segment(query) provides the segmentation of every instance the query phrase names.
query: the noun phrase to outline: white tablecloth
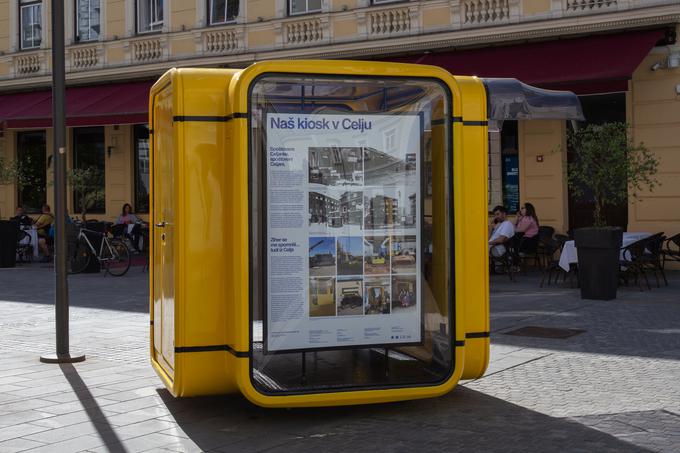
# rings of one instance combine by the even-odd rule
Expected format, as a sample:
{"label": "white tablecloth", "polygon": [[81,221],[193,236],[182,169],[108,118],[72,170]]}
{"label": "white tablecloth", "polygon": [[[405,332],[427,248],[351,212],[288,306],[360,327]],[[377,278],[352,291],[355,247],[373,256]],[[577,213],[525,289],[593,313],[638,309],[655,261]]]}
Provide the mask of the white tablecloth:
{"label": "white tablecloth", "polygon": [[[565,242],[559,261],[559,266],[567,272],[570,270],[570,264],[578,262],[577,257],[577,251],[574,240]],[[651,233],[645,232],[623,232],[622,248],[638,240],[651,236]],[[622,255],[620,259],[626,259]]]}
{"label": "white tablecloth", "polygon": [[[33,254],[34,258],[38,258],[39,257],[39,253],[38,240],[37,230],[31,228],[29,229],[25,229],[21,229],[26,232],[30,237],[30,243],[33,247]],[[21,243],[23,244],[27,244],[29,240],[25,238]]]}

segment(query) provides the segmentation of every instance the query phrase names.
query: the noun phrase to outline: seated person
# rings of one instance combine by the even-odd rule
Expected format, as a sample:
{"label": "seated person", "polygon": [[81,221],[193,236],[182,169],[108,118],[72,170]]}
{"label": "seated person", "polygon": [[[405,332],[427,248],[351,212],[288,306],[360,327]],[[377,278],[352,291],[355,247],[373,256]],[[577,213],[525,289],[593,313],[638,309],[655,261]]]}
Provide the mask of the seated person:
{"label": "seated person", "polygon": [[494,218],[491,226],[492,230],[489,240],[489,251],[494,257],[502,256],[506,251],[504,244],[510,240],[514,235],[515,232],[514,227],[511,221],[507,220],[507,211],[505,207],[498,205],[492,211]]}
{"label": "seated person", "polygon": [[117,225],[133,225],[130,229],[126,228],[124,233],[132,242],[134,252],[138,252],[140,248],[139,246],[141,231],[141,225],[142,221],[136,215],[132,213],[132,208],[129,203],[125,203],[122,208],[121,214],[117,219],[115,223]]}
{"label": "seated person", "polygon": [[37,230],[38,238],[38,246],[43,255],[41,262],[51,262],[50,247],[54,241],[49,236],[49,231],[51,230],[54,220],[51,210],[49,205],[45,204],[42,207],[42,214],[36,219],[35,226]]}
{"label": "seated person", "polygon": [[11,221],[17,223],[20,227],[25,226],[29,226],[33,224],[33,220],[29,216],[25,214],[24,208],[20,205],[16,207],[15,216],[9,219]]}
{"label": "seated person", "polygon": [[520,252],[532,252],[536,250],[538,243],[539,222],[537,216],[534,206],[530,203],[526,202],[520,208],[515,224],[515,233],[524,233],[524,239],[521,244],[521,248]]}

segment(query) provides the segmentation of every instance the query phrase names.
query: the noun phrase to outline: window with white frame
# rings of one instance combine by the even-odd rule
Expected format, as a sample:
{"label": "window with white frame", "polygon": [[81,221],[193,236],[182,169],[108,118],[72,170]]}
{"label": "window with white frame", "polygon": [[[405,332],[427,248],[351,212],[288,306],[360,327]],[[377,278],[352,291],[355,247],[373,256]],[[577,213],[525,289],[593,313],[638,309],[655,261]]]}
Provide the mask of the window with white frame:
{"label": "window with white frame", "polygon": [[322,5],[322,0],[289,0],[289,14],[292,15],[308,13],[321,11]]}
{"label": "window with white frame", "polygon": [[158,31],[161,31],[163,24],[163,0],[136,0],[137,14],[137,33],[146,33]]}
{"label": "window with white frame", "polygon": [[20,0],[20,21],[21,27],[20,31],[21,39],[21,49],[31,49],[40,47],[42,40],[42,1],[28,0]]}
{"label": "window with white frame", "polygon": [[235,21],[239,11],[239,0],[209,0],[209,25],[215,25],[229,23]]}
{"label": "window with white frame", "polygon": [[100,0],[76,0],[76,37],[78,41],[89,41],[98,40],[100,33]]}

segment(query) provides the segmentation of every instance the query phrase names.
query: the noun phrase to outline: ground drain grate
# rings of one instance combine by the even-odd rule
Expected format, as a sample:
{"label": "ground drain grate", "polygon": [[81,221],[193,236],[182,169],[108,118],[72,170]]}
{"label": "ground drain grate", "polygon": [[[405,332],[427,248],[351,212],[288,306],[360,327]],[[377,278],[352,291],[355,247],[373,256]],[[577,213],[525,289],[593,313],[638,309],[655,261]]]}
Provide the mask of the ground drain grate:
{"label": "ground drain grate", "polygon": [[531,337],[557,339],[565,339],[586,332],[586,330],[577,329],[531,326],[527,326],[507,332],[503,334],[509,335]]}

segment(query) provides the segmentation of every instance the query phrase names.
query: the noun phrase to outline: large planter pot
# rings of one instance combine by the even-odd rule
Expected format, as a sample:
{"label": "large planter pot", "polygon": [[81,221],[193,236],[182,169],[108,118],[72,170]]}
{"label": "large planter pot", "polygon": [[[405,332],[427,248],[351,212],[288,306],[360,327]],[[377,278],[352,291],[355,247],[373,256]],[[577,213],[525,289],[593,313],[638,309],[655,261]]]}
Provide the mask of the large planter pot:
{"label": "large planter pot", "polygon": [[616,298],[619,276],[619,260],[623,234],[621,228],[587,228],[577,229],[574,234],[578,260],[578,273],[582,299],[609,300]]}
{"label": "large planter pot", "polygon": [[19,234],[19,225],[15,222],[7,220],[0,220],[0,267],[12,267],[16,266],[17,258],[17,238]]}
{"label": "large planter pot", "polygon": [[15,267],[16,263],[16,251],[19,227],[17,223],[10,221],[0,221],[0,267]]}

